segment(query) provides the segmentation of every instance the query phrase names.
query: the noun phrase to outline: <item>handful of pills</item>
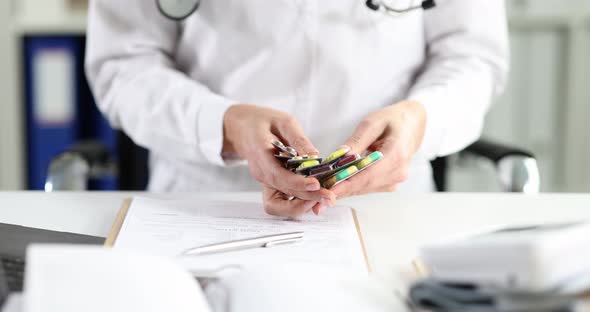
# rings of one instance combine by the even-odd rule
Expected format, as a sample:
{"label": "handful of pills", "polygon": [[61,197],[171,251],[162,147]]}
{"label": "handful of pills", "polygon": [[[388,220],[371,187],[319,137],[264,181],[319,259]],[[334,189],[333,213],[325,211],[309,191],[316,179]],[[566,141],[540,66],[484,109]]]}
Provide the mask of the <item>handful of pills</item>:
{"label": "handful of pills", "polygon": [[303,155],[299,155],[292,147],[284,145],[281,141],[276,140],[271,142],[276,151],[274,156],[281,161],[286,168],[300,175],[316,177],[322,186],[328,189],[350,178],[383,158],[383,154],[377,150],[362,158],[359,154],[349,154],[349,148],[341,148],[324,158],[317,156]]}

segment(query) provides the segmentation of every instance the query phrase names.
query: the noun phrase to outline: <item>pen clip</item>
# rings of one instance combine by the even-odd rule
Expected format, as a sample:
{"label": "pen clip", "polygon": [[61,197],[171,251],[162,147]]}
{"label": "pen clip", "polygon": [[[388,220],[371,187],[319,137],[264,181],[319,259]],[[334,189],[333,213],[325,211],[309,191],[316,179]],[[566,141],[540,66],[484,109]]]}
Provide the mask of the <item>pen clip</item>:
{"label": "pen clip", "polygon": [[294,243],[302,239],[302,237],[297,237],[295,238],[291,238],[279,240],[268,242],[263,245],[263,247],[267,248],[285,244]]}

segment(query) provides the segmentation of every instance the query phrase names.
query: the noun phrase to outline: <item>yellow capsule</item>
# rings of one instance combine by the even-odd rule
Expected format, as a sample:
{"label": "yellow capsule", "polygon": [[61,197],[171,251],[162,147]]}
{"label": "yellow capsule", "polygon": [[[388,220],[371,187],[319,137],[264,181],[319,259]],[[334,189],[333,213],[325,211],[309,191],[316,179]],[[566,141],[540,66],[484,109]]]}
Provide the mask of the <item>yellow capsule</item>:
{"label": "yellow capsule", "polygon": [[359,170],[364,168],[376,161],[380,160],[383,156],[383,155],[381,152],[377,151],[375,151],[361,160],[357,165],[357,166]]}
{"label": "yellow capsule", "polygon": [[355,166],[351,166],[341,171],[336,174],[336,176],[339,181],[347,178],[358,170],[359,169]]}
{"label": "yellow capsule", "polygon": [[336,177],[337,176],[333,176],[327,180],[323,183],[325,188],[329,189],[330,188],[338,181]]}
{"label": "yellow capsule", "polygon": [[351,166],[337,173],[333,176],[324,182],[324,187],[329,188],[330,188],[336,184],[337,182],[345,180],[358,171],[358,168],[355,166]]}
{"label": "yellow capsule", "polygon": [[361,169],[372,163],[373,161],[372,159],[365,157],[357,163],[358,168]]}
{"label": "yellow capsule", "polygon": [[348,152],[350,151],[350,148],[346,147],[347,148],[343,148],[339,149],[331,154],[326,158],[324,159],[322,163],[327,163],[339,158],[343,156]]}
{"label": "yellow capsule", "polygon": [[308,160],[303,162],[298,166],[296,170],[301,170],[306,168],[315,166],[320,164],[321,163],[317,160]]}

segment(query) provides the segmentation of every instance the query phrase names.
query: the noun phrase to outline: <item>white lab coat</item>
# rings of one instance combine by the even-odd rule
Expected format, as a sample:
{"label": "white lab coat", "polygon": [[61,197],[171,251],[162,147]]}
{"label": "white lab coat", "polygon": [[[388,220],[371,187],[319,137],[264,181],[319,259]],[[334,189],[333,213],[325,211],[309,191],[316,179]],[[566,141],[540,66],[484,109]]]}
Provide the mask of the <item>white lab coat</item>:
{"label": "white lab coat", "polygon": [[250,176],[245,165],[231,165],[221,157],[223,135],[222,120],[226,108],[235,103],[252,103],[287,112],[296,117],[312,142],[324,156],[344,142],[364,115],[404,99],[417,100],[425,106],[428,120],[424,140],[412,163],[407,180],[398,190],[415,191],[433,190],[429,159],[459,151],[478,138],[492,97],[503,86],[508,66],[508,48],[504,3],[499,0],[439,0],[436,8],[426,12],[419,10],[396,17],[369,10],[361,0],[203,0],[197,12],[181,23],[172,21],[160,15],[154,0],[91,0],[89,11],[86,72],[99,107],[114,126],[122,128],[136,143],[151,151],[149,190],[172,191],[256,190],[260,187]]}

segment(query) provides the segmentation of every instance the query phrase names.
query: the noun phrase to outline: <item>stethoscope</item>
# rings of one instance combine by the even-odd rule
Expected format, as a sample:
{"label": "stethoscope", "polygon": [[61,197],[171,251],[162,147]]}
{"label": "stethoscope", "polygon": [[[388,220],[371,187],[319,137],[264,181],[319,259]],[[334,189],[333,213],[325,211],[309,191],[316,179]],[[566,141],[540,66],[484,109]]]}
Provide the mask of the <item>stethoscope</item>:
{"label": "stethoscope", "polygon": [[[157,7],[163,16],[173,20],[183,20],[193,14],[198,8],[202,0],[156,0]],[[381,2],[381,0],[366,0],[365,5],[371,10],[385,13],[391,15],[398,15],[420,9],[427,10],[435,7],[436,5],[434,0],[423,0],[420,4],[405,8],[395,8]]]}

